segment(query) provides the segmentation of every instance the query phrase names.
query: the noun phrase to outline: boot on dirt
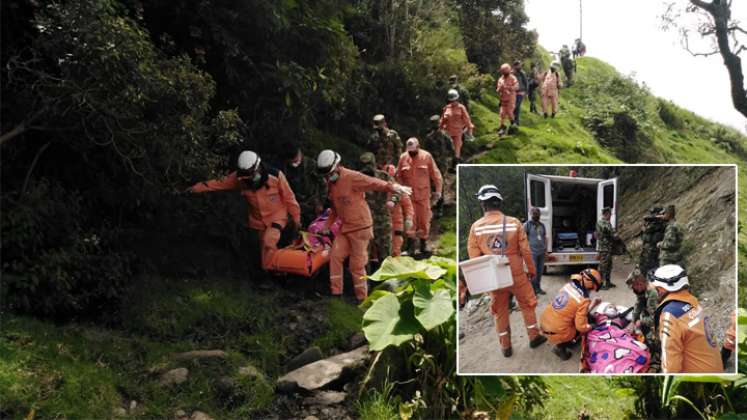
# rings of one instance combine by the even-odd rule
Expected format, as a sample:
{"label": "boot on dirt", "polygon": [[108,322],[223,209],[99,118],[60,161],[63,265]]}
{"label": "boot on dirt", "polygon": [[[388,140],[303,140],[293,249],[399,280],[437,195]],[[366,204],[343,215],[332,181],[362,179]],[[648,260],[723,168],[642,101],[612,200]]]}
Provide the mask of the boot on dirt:
{"label": "boot on dirt", "polygon": [[535,337],[535,338],[531,340],[529,344],[530,348],[535,348],[541,345],[547,341],[546,337],[542,335],[539,335]]}
{"label": "boot on dirt", "polygon": [[512,356],[512,347],[507,347],[509,348],[502,349],[502,352],[503,356],[507,358]]}
{"label": "boot on dirt", "polygon": [[562,347],[557,345],[553,347],[552,352],[556,355],[562,360],[565,361],[569,359],[573,355],[564,347]]}
{"label": "boot on dirt", "polygon": [[402,256],[409,256],[414,257],[416,253],[415,250],[415,239],[413,238],[407,237],[406,240],[404,249],[401,253]]}

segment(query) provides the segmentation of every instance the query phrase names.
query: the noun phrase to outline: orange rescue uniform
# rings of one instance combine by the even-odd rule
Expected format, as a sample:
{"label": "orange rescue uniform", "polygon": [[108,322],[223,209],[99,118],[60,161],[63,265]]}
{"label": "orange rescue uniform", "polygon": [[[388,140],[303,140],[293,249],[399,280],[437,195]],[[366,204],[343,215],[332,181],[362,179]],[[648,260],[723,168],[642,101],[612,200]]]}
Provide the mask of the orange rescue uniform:
{"label": "orange rescue uniform", "polygon": [[464,105],[457,101],[452,101],[443,108],[439,125],[439,128],[446,131],[452,140],[455,152],[455,157],[460,160],[461,154],[461,150],[465,128],[471,133],[474,129],[474,125],[471,120],[469,113]]}
{"label": "orange rescue uniform", "polygon": [[736,311],[733,310],[731,320],[729,327],[726,332],[723,347],[729,350],[734,351],[736,346]]}
{"label": "orange rescue uniform", "polygon": [[331,225],[336,218],[341,219],[342,223],[339,234],[335,237],[330,256],[330,286],[332,295],[341,295],[343,291],[343,261],[349,256],[349,268],[353,278],[355,294],[358,300],[364,300],[367,296],[367,287],[365,267],[368,262],[368,243],[373,237],[373,222],[370,209],[365,199],[365,192],[370,191],[394,192],[394,184],[339,166],[339,179],[335,182],[328,182],[329,196],[332,203],[332,213],[327,223]]}
{"label": "orange rescue uniform", "polygon": [[518,219],[506,216],[498,210],[488,212],[473,224],[470,230],[468,242],[468,254],[470,259],[489,254],[499,255],[501,251],[502,224],[505,216],[506,222],[506,237],[503,242],[507,245],[503,253],[508,257],[514,283],[511,287],[500,289],[490,293],[492,300],[491,309],[496,321],[496,328],[502,348],[507,350],[511,345],[508,300],[509,294],[513,294],[516,298],[522,313],[530,341],[539,335],[539,331],[535,311],[537,303],[533,288],[524,269],[525,264],[530,277],[534,276],[536,272],[526,234],[521,223]]}
{"label": "orange rescue uniform", "polygon": [[429,236],[431,217],[432,219],[431,202],[431,185],[433,184],[436,192],[441,194],[443,181],[442,176],[431,154],[425,150],[419,149],[415,157],[410,156],[408,152],[403,153],[399,160],[397,170],[397,178],[399,182],[412,188],[412,200],[414,205],[415,219],[414,220],[417,232],[417,236],[421,239],[427,239]]}
{"label": "orange rescue uniform", "polygon": [[414,236],[413,231],[405,231],[405,220],[414,220],[414,209],[410,196],[403,194],[393,208],[390,209],[391,222],[392,226],[392,256],[401,256],[401,249],[404,242],[405,235],[410,236]]}
{"label": "orange rescue uniform", "polygon": [[710,318],[703,313],[703,309],[699,304],[698,300],[686,290],[669,293],[659,305],[656,311],[657,330],[659,335],[662,349],[661,362],[662,373],[719,373],[724,371]]}
{"label": "orange rescue uniform", "polygon": [[281,234],[281,230],[286,226],[289,214],[296,226],[300,226],[300,207],[283,173],[266,167],[267,181],[256,190],[249,188],[247,183],[239,179],[235,171],[221,179],[197,183],[189,189],[193,192],[198,193],[225,190],[239,190],[249,204],[248,227],[257,230],[262,243],[261,254],[262,268],[266,270],[270,268]]}
{"label": "orange rescue uniform", "polygon": [[519,89],[519,83],[517,78],[512,73],[507,75],[502,75],[497,82],[496,91],[499,95],[501,103],[500,110],[501,125],[504,119],[507,119],[512,122],[514,118],[514,112],[516,104],[516,96]]}
{"label": "orange rescue uniform", "polygon": [[583,334],[589,332],[592,328],[588,320],[588,314],[590,303],[591,303],[587,293],[575,282],[571,281],[563,286],[553,300],[545,309],[540,318],[540,323],[543,332],[550,342],[554,344],[559,344],[568,342],[574,339],[578,333]]}
{"label": "orange rescue uniform", "polygon": [[553,114],[557,112],[558,104],[559,90],[562,84],[559,73],[548,70],[544,75],[541,90],[541,102],[543,113],[547,113],[549,107]]}

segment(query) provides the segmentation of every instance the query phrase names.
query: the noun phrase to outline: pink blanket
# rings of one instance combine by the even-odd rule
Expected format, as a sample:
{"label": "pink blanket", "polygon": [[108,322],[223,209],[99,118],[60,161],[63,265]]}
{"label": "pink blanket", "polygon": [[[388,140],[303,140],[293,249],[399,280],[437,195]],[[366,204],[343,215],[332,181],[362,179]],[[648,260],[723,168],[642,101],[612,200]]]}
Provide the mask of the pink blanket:
{"label": "pink blanket", "polygon": [[645,344],[637,341],[621,328],[618,321],[610,321],[597,314],[595,318],[602,323],[590,331],[586,337],[586,351],[584,355],[584,362],[592,373],[616,374],[621,373],[644,373],[648,371],[650,360],[650,352]]}
{"label": "pink blanket", "polygon": [[312,249],[316,249],[320,247],[331,246],[335,236],[340,232],[341,220],[337,219],[329,228],[331,235],[324,236],[320,234],[325,228],[327,221],[329,217],[330,209],[326,209],[322,214],[309,224],[307,231],[312,234],[308,238],[308,242]]}

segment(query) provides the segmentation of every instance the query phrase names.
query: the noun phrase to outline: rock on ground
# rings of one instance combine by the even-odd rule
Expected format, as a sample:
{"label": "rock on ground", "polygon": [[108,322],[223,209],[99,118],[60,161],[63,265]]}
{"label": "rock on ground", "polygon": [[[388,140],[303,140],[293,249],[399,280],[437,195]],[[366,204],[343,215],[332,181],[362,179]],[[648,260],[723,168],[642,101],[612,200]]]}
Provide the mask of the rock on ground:
{"label": "rock on ground", "polygon": [[331,357],[327,359],[317,361],[292,371],[277,380],[277,386],[279,392],[289,392],[297,388],[301,388],[309,391],[313,391],[321,388],[341,378],[341,377],[346,370],[352,370],[361,367],[369,357],[368,346],[363,346],[355,350]]}
{"label": "rock on ground", "polygon": [[176,368],[162,374],[160,378],[159,383],[163,386],[168,386],[176,384],[180,384],[186,381],[188,377],[189,373],[188,368]]}
{"label": "rock on ground", "polygon": [[328,406],[342,403],[345,399],[347,395],[345,392],[331,391],[322,391],[314,393],[311,397],[308,397],[303,400],[303,404],[305,405]]}
{"label": "rock on ground", "polygon": [[301,367],[317,361],[322,359],[323,357],[322,353],[319,347],[315,346],[307,349],[289,361],[286,366],[288,372],[295,370]]}
{"label": "rock on ground", "polygon": [[194,411],[196,412],[193,412],[190,418],[192,420],[213,420],[210,416],[203,412],[199,411]]}
{"label": "rock on ground", "polygon": [[171,355],[172,359],[179,361],[206,358],[219,358],[224,359],[227,357],[227,353],[221,350],[196,350],[182,353],[178,353]]}

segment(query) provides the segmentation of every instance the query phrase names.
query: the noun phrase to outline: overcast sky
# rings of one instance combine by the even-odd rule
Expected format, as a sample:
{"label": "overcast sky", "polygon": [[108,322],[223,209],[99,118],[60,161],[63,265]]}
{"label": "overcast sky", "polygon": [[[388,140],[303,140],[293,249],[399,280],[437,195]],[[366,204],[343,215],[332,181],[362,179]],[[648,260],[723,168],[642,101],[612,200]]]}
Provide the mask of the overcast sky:
{"label": "overcast sky", "polygon": [[[633,74],[638,82],[645,82],[655,95],[668,99],[707,118],[729,125],[746,132],[747,119],[733,108],[730,96],[729,77],[720,55],[705,57],[693,57],[681,47],[676,31],[661,32],[661,17],[665,9],[662,0],[583,0],[583,37],[589,55],[608,62],[624,74]],[[538,30],[540,46],[552,51],[558,51],[563,44],[571,45],[579,33],[579,0],[525,0],[530,21],[527,27]],[[747,0],[734,1],[733,15],[747,24]],[[747,63],[747,54],[742,54],[743,68]]]}

